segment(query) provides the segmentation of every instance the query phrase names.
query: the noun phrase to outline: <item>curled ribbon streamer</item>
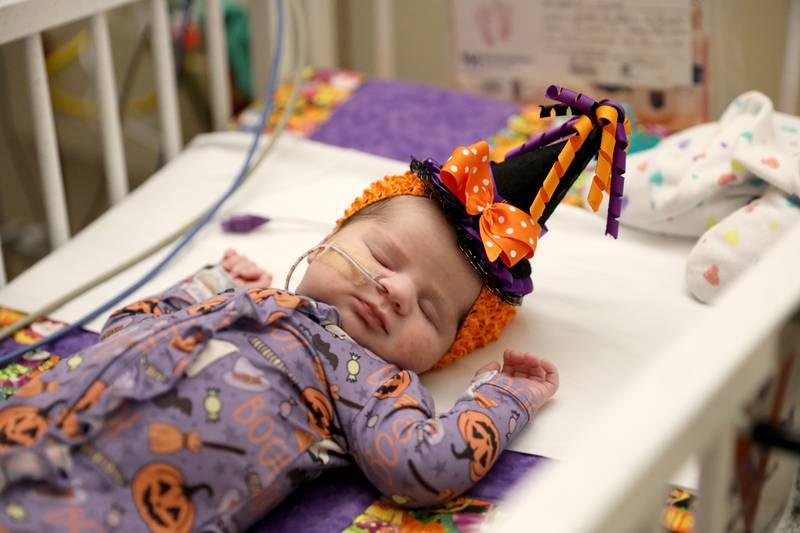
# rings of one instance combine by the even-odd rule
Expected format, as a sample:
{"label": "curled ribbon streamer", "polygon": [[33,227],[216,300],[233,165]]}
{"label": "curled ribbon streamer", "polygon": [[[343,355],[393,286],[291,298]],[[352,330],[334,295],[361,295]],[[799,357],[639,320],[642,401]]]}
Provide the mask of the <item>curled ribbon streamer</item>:
{"label": "curled ribbon streamer", "polygon": [[542,228],[523,211],[505,202],[494,202],[494,186],[489,163],[489,149],[487,141],[480,141],[470,146],[456,148],[442,167],[440,174],[441,181],[465,206],[467,214],[480,215],[479,224],[479,231],[488,259],[493,262],[499,258],[507,267],[511,267],[523,258],[531,258],[534,252]]}
{"label": "curled ribbon streamer", "polygon": [[592,98],[567,88],[550,85],[545,93],[546,97],[568,106],[575,112],[588,115],[592,113],[592,109],[597,103]]}
{"label": "curled ribbon streamer", "polygon": [[530,214],[533,221],[538,221],[551,198],[560,180],[572,162],[576,153],[581,147],[591,131],[593,127],[591,120],[584,115],[579,117],[572,127],[577,135],[571,135],[559,154],[558,159],[553,165],[550,170],[535,198],[530,208]]}
{"label": "curled ribbon streamer", "polygon": [[597,158],[596,171],[588,195],[588,201],[593,211],[598,211],[602,198],[602,192],[609,193],[612,170],[612,161],[616,140],[618,113],[616,109],[609,105],[601,105],[596,110],[597,121],[602,125],[602,132],[600,148]]}
{"label": "curled ribbon streamer", "polygon": [[[622,208],[622,199],[624,187],[624,181],[623,176],[626,166],[626,154],[629,143],[628,140],[631,133],[630,122],[626,117],[622,123],[618,122],[615,135],[616,141],[611,165],[612,169],[609,202],[606,227],[606,233],[616,238],[618,236],[619,224],[618,218],[621,214]],[[611,106],[612,104],[620,114],[619,105],[611,102]],[[606,104],[610,101],[602,101],[601,104]]]}
{"label": "curled ribbon streamer", "polygon": [[558,141],[569,135],[573,135],[573,126],[579,117],[575,116],[570,118],[567,122],[550,130],[541,133],[518,147],[507,152],[505,159],[507,160],[527,152]]}
{"label": "curled ribbon streamer", "polygon": [[[605,189],[609,194],[609,206],[606,225],[606,233],[616,238],[618,234],[619,223],[618,219],[621,213],[622,199],[624,184],[623,175],[625,171],[626,154],[631,129],[630,122],[626,117],[621,123],[618,116],[624,116],[621,106],[610,100],[604,100],[597,102],[587,96],[568,89],[555,86],[550,86],[546,91],[546,97],[568,106],[572,110],[592,117],[595,121],[600,122],[597,111],[599,107],[608,106],[613,107],[617,112],[616,129],[607,131],[614,134],[615,142],[612,150],[607,152],[606,156],[611,156],[610,191]],[[599,184],[595,188],[594,181],[590,191],[589,203],[596,211],[595,204],[599,206],[599,201],[602,195],[598,190]],[[603,134],[601,138],[601,144],[607,136],[605,126],[603,124]],[[598,167],[602,160],[598,157]]]}

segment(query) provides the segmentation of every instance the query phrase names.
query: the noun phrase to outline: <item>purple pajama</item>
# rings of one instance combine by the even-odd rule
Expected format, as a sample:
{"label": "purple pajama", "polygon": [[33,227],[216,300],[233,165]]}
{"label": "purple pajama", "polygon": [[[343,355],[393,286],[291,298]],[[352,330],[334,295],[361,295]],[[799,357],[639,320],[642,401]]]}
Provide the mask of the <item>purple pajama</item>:
{"label": "purple pajama", "polygon": [[152,531],[177,533],[197,530],[241,531],[266,514],[297,487],[328,469],[356,463],[379,491],[399,505],[427,506],[465,491],[485,475],[511,438],[531,420],[534,398],[512,378],[493,373],[480,376],[450,411],[437,415],[431,398],[414,373],[393,366],[352,341],[340,328],[338,312],[330,306],[274,289],[230,290],[197,303],[196,276],[157,296],[131,305],[115,313],[106,325],[100,342],[30,382],[0,408],[1,525],[12,531]]}

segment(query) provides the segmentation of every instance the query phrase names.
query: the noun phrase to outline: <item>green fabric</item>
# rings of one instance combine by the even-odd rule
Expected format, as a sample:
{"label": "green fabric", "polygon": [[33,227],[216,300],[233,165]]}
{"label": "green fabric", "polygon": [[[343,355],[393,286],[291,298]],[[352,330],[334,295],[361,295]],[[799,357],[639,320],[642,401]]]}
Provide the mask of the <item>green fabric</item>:
{"label": "green fabric", "polygon": [[[228,59],[233,83],[241,94],[248,100],[253,100],[252,79],[252,72],[250,58],[250,43],[248,12],[233,0],[224,0],[223,5],[223,13],[225,24]],[[199,3],[197,9],[198,20],[205,26],[205,10],[204,3]]]}

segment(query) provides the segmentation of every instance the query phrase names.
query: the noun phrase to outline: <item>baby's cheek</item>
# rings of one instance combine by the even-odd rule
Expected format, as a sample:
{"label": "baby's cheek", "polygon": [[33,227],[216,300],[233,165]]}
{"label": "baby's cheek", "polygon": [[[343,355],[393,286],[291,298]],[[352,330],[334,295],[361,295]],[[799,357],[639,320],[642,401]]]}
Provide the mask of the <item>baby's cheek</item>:
{"label": "baby's cheek", "polygon": [[427,370],[435,364],[444,353],[444,351],[438,347],[437,339],[425,335],[411,333],[402,336],[398,339],[395,353],[399,355],[394,362],[400,366],[413,370],[418,373]]}

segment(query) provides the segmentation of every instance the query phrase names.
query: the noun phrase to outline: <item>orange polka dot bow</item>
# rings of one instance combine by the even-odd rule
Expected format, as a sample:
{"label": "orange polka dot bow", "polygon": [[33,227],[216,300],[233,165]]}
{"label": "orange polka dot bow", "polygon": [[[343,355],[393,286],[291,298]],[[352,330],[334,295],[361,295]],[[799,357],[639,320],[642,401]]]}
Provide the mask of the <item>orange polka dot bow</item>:
{"label": "orange polka dot bow", "polygon": [[480,215],[479,224],[480,237],[489,260],[493,262],[499,257],[508,268],[512,267],[519,261],[533,256],[541,231],[541,226],[533,220],[528,213],[504,201],[495,201],[494,186],[489,160],[489,145],[484,139],[470,146],[456,148],[440,170],[440,178],[443,184],[465,205],[467,214]]}

